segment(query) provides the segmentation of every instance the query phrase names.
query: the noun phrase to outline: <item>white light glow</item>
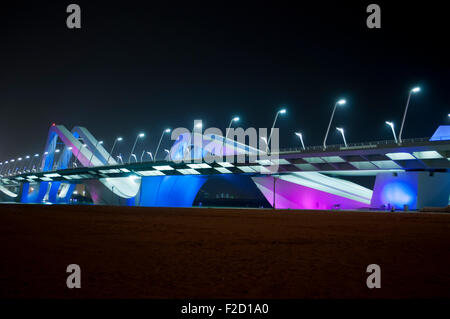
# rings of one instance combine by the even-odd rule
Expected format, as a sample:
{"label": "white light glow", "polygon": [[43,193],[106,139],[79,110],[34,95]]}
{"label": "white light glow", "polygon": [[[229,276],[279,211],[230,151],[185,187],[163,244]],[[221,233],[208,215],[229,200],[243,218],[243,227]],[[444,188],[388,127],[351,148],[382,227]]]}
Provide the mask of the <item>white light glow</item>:
{"label": "white light glow", "polygon": [[386,156],[393,160],[408,160],[417,159],[409,153],[403,152],[398,152],[396,153],[387,153]]}
{"label": "white light glow", "polygon": [[437,152],[435,151],[422,151],[420,152],[413,152],[413,154],[416,158],[421,159],[440,159],[444,157]]}

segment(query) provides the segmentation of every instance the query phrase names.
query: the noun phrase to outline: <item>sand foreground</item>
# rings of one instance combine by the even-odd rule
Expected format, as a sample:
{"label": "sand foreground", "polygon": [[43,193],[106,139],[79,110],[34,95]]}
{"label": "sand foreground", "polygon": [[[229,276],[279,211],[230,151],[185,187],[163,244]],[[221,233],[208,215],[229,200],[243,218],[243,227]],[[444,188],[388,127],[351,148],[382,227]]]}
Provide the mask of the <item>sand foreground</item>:
{"label": "sand foreground", "polygon": [[[237,209],[187,208],[141,208],[82,206],[0,205],[0,298],[419,298],[450,298],[450,214],[411,213],[305,212]],[[77,263],[81,268],[81,289],[68,289],[66,285],[66,266]],[[366,285],[366,266],[377,263],[381,268],[381,289],[368,289]]]}

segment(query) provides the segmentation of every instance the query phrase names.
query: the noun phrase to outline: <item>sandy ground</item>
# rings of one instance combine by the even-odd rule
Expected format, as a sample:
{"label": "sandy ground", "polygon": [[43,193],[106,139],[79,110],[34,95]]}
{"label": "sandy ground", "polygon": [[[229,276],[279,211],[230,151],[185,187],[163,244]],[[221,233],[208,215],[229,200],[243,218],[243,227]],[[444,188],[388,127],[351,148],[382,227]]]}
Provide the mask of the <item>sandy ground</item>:
{"label": "sandy ground", "polygon": [[[0,205],[0,298],[275,298],[415,298],[450,297],[450,214],[409,213],[308,212],[225,209],[195,209],[101,207],[87,206]],[[81,268],[82,289],[67,289],[66,284],[66,266],[77,263]],[[366,285],[366,267],[370,264],[381,265],[381,288],[369,290]]]}

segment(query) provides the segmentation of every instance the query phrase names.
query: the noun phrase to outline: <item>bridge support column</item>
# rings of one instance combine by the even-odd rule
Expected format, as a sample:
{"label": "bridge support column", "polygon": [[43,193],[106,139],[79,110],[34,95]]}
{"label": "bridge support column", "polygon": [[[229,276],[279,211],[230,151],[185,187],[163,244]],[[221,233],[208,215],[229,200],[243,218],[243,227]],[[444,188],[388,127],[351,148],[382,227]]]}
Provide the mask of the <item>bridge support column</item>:
{"label": "bridge support column", "polygon": [[383,208],[394,207],[401,210],[407,205],[409,209],[415,210],[425,207],[441,207],[449,205],[450,187],[450,173],[446,172],[427,172],[422,171],[418,172],[379,173],[376,178],[374,190],[371,202],[371,208]]}

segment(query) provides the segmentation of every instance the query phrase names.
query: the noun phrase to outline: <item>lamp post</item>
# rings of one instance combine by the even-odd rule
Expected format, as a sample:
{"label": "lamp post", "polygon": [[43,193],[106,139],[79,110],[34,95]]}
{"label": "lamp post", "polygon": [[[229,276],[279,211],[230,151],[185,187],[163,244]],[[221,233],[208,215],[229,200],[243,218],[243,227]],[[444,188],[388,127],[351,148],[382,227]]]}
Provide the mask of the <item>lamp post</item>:
{"label": "lamp post", "polygon": [[20,156],[15,162],[15,164],[13,170],[13,175],[15,175],[16,168],[18,164],[19,161],[22,161],[22,159]]}
{"label": "lamp post", "polygon": [[169,158],[169,162],[171,160],[170,153],[171,152],[167,149],[163,150],[166,152]]}
{"label": "lamp post", "polygon": [[284,114],[286,113],[286,109],[281,109],[276,113],[273,124],[271,128],[271,129],[268,140],[267,139],[266,152],[267,153],[270,141],[272,136],[273,130],[275,126],[277,119],[279,115],[280,114]]}
{"label": "lamp post", "polygon": [[[10,168],[8,171],[8,175],[11,175],[12,174],[16,164],[15,161],[15,159],[11,159],[10,162],[11,162],[11,166],[13,166],[13,168],[12,173]],[[13,164],[12,163],[14,163],[14,167]]]}
{"label": "lamp post", "polygon": [[89,167],[91,164],[91,162],[94,155],[94,151],[98,149],[97,148],[99,144],[102,145],[103,143],[103,141],[97,141],[97,143],[95,145],[94,149],[91,153],[91,156],[89,162]]}
{"label": "lamp post", "polygon": [[172,129],[168,128],[166,129],[165,129],[162,133],[158,144],[155,152],[155,156],[153,157],[153,161],[156,161],[157,154],[163,137],[165,133],[170,133]]}
{"label": "lamp post", "polygon": [[123,164],[123,160],[121,155],[119,155],[117,156],[118,162]]}
{"label": "lamp post", "polygon": [[260,140],[263,140],[266,145],[266,153],[267,151],[267,147],[268,143],[267,142],[267,138],[263,136],[259,137],[262,139]]}
{"label": "lamp post", "polygon": [[231,127],[233,122],[237,122],[241,119],[237,116],[236,116],[234,117],[230,120],[230,121],[225,133],[226,133],[225,136],[224,140],[222,144],[222,148],[221,152],[222,154],[220,155],[223,155],[223,149],[225,145],[229,131]]}
{"label": "lamp post", "polygon": [[417,93],[420,92],[420,87],[415,87],[409,91],[408,97],[404,113],[402,121],[398,138],[399,143],[401,144],[402,142],[402,134],[405,120],[409,105],[410,100],[413,93]]}
{"label": "lamp post", "polygon": [[393,135],[395,143],[398,143],[397,137],[394,129],[394,123],[392,122],[386,121],[385,123],[391,128]]}
{"label": "lamp post", "polygon": [[[24,174],[27,170],[27,166],[25,162],[24,164],[24,168],[23,166],[22,172],[24,172]],[[25,161],[30,159],[30,157],[31,156],[27,155],[25,157],[24,163]]]}
{"label": "lamp post", "polygon": [[147,153],[153,162],[154,158],[151,152],[147,152]]}
{"label": "lamp post", "polygon": [[144,161],[143,160],[144,154],[145,154],[145,150],[143,150],[143,151],[140,158],[140,162]]}
{"label": "lamp post", "polygon": [[117,137],[114,142],[108,157],[107,161],[107,165],[109,164],[109,160],[113,153],[116,143],[121,141],[124,139],[121,137]]}
{"label": "lamp post", "polygon": [[[133,154],[135,148],[138,140],[140,138],[142,138],[146,135],[143,133],[139,133],[141,134],[138,134],[136,138],[132,149],[129,157],[128,163],[132,162],[131,161],[131,158]],[[137,160],[136,161],[137,163]]]}
{"label": "lamp post", "polygon": [[329,123],[324,140],[323,145],[324,150],[326,147],[326,142],[329,132],[336,109],[336,108],[338,105],[342,105],[346,104],[346,100],[344,99],[340,99],[335,103]]}
{"label": "lamp post", "polygon": [[32,159],[31,158],[30,166],[29,168],[31,172],[33,171],[34,167],[33,165],[34,161],[35,158],[39,157],[39,154],[37,153],[35,154],[34,155]]}
{"label": "lamp post", "polygon": [[[138,162],[137,159],[136,155],[133,153],[132,153],[130,157],[130,158],[133,157],[134,158],[136,163]],[[129,163],[130,163],[130,162],[129,161]]]}
{"label": "lamp post", "polygon": [[344,129],[342,128],[336,128],[341,134],[342,135],[345,147],[347,147],[347,144],[344,132]]}
{"label": "lamp post", "polygon": [[298,132],[296,132],[295,135],[298,136],[301,142],[303,150],[305,150],[305,146],[303,141],[302,134]]}

